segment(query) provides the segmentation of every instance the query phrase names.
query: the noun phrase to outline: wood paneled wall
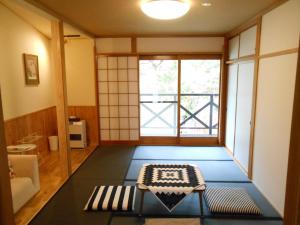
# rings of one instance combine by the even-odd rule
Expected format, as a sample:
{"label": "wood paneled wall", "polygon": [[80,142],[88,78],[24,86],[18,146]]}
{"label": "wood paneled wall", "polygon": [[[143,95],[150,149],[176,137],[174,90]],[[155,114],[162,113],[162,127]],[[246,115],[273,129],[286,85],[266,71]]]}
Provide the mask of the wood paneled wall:
{"label": "wood paneled wall", "polygon": [[11,119],[5,121],[5,125],[6,139],[7,145],[12,145],[17,144],[17,141],[33,133],[37,133],[39,135],[46,135],[48,136],[57,134],[56,117],[56,111],[55,106],[51,107],[34,112],[18,117]]}
{"label": "wood paneled wall", "polygon": [[43,163],[42,159],[43,159],[42,155],[48,153],[49,149],[48,140],[48,136],[57,135],[56,107],[54,106],[34,112],[15,118],[5,121],[5,136],[7,145],[13,145],[20,144],[19,141],[24,138],[35,133],[40,136],[42,136],[41,138],[34,142],[37,146],[36,152],[40,155],[40,163]]}
{"label": "wood paneled wall", "polygon": [[5,125],[6,139],[7,145],[13,145],[18,144],[18,141],[25,137],[34,133],[43,137],[38,141],[42,143],[47,143],[41,151],[45,151],[49,150],[47,137],[53,135],[57,135],[56,114],[56,110],[54,106],[34,112],[18,117],[5,121]]}
{"label": "wood paneled wall", "polygon": [[84,120],[86,120],[87,128],[87,137],[88,145],[98,145],[99,143],[99,133],[98,124],[97,107],[95,106],[69,106],[68,108],[69,112],[69,116],[76,116]]}
{"label": "wood paneled wall", "polygon": [[[7,145],[14,145],[19,144],[18,141],[25,137],[35,133],[39,135],[43,137],[36,142],[38,148],[37,150],[39,154],[44,154],[49,151],[48,136],[57,135],[57,130],[56,107],[54,106],[34,112],[15,118],[5,121],[5,136]],[[96,106],[68,106],[69,115],[73,115],[79,117],[87,121],[87,134],[88,144],[99,145],[99,136],[97,124],[98,124],[97,110]]]}

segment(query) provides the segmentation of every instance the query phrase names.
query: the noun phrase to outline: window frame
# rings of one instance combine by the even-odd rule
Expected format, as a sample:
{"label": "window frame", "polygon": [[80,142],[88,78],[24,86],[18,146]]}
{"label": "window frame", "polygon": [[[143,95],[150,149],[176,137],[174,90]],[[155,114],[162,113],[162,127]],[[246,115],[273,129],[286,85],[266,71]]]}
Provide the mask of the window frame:
{"label": "window frame", "polygon": [[[177,87],[178,95],[178,106],[180,105],[181,81],[181,60],[195,60],[199,59],[206,60],[213,59],[220,60],[219,102],[219,118],[218,135],[215,137],[204,136],[200,137],[184,137],[180,136],[180,108],[181,107],[177,107],[177,136],[140,136],[140,145],[186,145],[195,146],[199,145],[204,146],[223,146],[223,140],[222,140],[225,135],[225,128],[226,107],[226,98],[224,98],[224,94],[226,97],[226,92],[227,84],[225,80],[224,65],[224,55],[221,53],[214,53],[210,54],[166,54],[144,55],[140,55],[137,61],[144,60],[178,60],[178,89]],[[140,77],[140,67],[138,71]],[[140,123],[139,127],[142,125]]]}

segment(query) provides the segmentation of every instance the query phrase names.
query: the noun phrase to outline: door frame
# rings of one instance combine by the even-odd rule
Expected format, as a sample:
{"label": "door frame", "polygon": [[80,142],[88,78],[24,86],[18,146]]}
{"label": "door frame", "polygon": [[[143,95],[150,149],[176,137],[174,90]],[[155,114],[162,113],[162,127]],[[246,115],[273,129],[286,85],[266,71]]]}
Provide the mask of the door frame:
{"label": "door frame", "polygon": [[291,133],[289,155],[286,188],[285,204],[284,213],[284,225],[299,225],[300,223],[300,162],[300,116],[299,118],[300,110],[300,41],[299,39],[298,57],[296,77],[294,97],[293,112]]}
{"label": "door frame", "polygon": [[14,221],[13,204],[11,192],[11,186],[9,173],[8,158],[7,148],[6,147],[5,130],[2,101],[1,94],[1,89],[0,92],[0,225],[12,225],[16,223]]}
{"label": "door frame", "polygon": [[[178,88],[177,92],[180,93],[181,83],[181,60],[203,59],[202,60],[216,59],[220,60],[220,68],[219,91],[219,120],[218,135],[215,137],[180,137],[180,107],[177,107],[177,136],[140,136],[140,145],[158,145],[199,146],[223,146],[225,133],[223,134],[225,131],[225,123],[221,121],[226,121],[226,117],[226,101],[226,97],[223,96],[227,94],[226,93],[227,83],[225,77],[226,76],[224,66],[225,61],[223,53],[208,53],[190,54],[186,53],[174,54],[155,54],[147,54],[139,55],[139,60],[178,60]],[[178,98],[178,105],[180,105],[180,98]],[[138,72],[140,75],[140,67]],[[138,126],[141,127],[141,124]]]}

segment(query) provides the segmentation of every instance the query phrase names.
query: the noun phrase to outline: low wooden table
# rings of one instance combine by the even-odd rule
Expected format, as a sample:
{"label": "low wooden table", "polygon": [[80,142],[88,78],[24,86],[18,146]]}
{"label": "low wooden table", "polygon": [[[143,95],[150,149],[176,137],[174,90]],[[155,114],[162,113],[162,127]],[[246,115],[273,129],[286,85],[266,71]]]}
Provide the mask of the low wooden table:
{"label": "low wooden table", "polygon": [[[185,188],[193,188],[191,192],[194,193],[198,193],[199,197],[200,213],[201,218],[203,215],[203,195],[206,186],[202,175],[199,168],[195,165],[181,164],[144,164],[140,171],[137,183],[137,187],[141,192],[141,196],[139,212],[139,216],[142,216],[143,211],[144,199],[145,192],[152,191],[152,188],[164,188],[165,186],[170,187],[170,191],[172,192],[172,190],[185,192]],[[155,185],[157,186],[150,186]]]}

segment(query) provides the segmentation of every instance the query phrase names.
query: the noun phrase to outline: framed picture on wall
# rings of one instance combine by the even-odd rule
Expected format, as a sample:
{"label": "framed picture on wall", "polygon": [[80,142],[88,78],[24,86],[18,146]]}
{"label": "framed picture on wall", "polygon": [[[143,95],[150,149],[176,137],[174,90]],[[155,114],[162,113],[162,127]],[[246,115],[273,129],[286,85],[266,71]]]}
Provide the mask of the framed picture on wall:
{"label": "framed picture on wall", "polygon": [[25,73],[25,84],[30,85],[38,85],[39,83],[39,71],[38,60],[38,56],[36,55],[27,54],[23,54],[24,63]]}

